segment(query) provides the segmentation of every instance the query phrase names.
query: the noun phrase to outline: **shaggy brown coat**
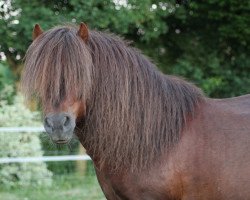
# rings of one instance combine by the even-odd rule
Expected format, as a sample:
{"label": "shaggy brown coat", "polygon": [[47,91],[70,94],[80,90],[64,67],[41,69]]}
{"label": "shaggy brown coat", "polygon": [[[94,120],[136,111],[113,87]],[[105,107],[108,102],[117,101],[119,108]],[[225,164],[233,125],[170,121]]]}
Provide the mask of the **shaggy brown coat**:
{"label": "shaggy brown coat", "polygon": [[133,171],[148,167],[168,149],[179,141],[181,132],[187,121],[194,116],[196,107],[203,98],[201,91],[193,85],[178,78],[165,75],[159,72],[149,59],[139,53],[137,49],[132,48],[125,42],[116,36],[91,30],[87,46],[77,35],[77,29],[72,26],[60,26],[47,31],[31,44],[26,54],[25,67],[22,78],[23,90],[27,97],[35,95],[40,98],[44,108],[52,105],[56,107],[64,99],[71,95],[82,101],[87,101],[87,113],[84,120],[78,125],[82,130],[78,135],[84,146],[91,148],[93,152],[97,152],[100,164],[106,163],[114,170],[125,166]]}

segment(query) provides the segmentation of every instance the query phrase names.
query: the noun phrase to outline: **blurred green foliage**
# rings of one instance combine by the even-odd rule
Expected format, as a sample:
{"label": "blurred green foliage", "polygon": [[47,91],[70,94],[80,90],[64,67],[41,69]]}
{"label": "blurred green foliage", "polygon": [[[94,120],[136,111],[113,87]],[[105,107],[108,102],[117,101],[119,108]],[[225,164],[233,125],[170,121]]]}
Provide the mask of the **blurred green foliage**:
{"label": "blurred green foliage", "polygon": [[[47,156],[52,156],[71,155],[79,155],[79,141],[77,141],[74,139],[67,145],[57,145],[53,143],[50,140],[48,135],[46,134],[48,133],[44,133],[40,135],[40,137],[43,149],[44,149],[44,155]],[[50,171],[53,172],[54,175],[61,174],[65,174],[72,173],[78,170],[77,168],[77,164],[85,164],[81,162],[77,163],[76,161],[64,161],[62,162],[47,162],[47,166]]]}
{"label": "blurred green foliage", "polygon": [[10,189],[5,187],[0,187],[0,199],[3,200],[82,200],[106,200],[96,178],[96,176],[87,174],[85,175],[74,173],[69,174],[59,175],[53,176],[53,182],[51,187],[46,187],[42,186],[34,188],[33,186],[27,187],[18,186]]}
{"label": "blurred green foliage", "polygon": [[[8,163],[0,165],[0,187],[9,187],[22,186],[20,187],[29,186],[47,186],[51,185],[52,181],[52,173],[47,169],[47,165],[42,162],[37,162],[35,163]],[[39,134],[29,133],[15,133],[1,132],[0,135],[1,138],[0,143],[1,150],[0,153],[0,157],[39,157],[43,155],[43,151],[39,138]],[[14,98],[14,105],[7,105],[5,100],[0,101],[0,127],[27,126],[38,126],[40,120],[40,116],[38,112],[32,112],[24,106],[23,98],[19,95]]]}
{"label": "blurred green foliage", "polygon": [[8,101],[6,102],[9,104],[13,103],[13,95],[15,94],[14,83],[15,79],[10,69],[11,68],[8,68],[7,64],[3,62],[0,62],[0,100]]}
{"label": "blurred green foliage", "polygon": [[[31,35],[32,29],[35,23],[39,23],[45,30],[53,26],[67,22],[78,23],[82,21],[86,22],[91,29],[106,30],[124,36],[126,39],[134,41],[134,45],[143,51],[147,55],[152,58],[160,69],[166,73],[181,75],[194,82],[205,90],[206,94],[212,97],[227,97],[234,96],[246,93],[250,93],[250,57],[249,45],[250,35],[250,2],[246,0],[240,2],[236,0],[180,1],[140,0],[50,0],[52,1],[38,0],[31,1],[23,0],[10,0],[6,1],[0,1],[0,52],[4,52],[6,56],[8,65],[14,74],[18,76],[22,68],[21,61],[25,54],[26,49],[31,42]],[[181,5],[175,2],[186,2]]]}

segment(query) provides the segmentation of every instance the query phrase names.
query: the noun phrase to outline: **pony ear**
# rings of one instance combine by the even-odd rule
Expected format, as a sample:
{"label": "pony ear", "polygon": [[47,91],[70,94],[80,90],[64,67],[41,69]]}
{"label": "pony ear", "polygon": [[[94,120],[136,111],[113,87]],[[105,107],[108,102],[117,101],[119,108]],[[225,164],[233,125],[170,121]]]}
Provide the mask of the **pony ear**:
{"label": "pony ear", "polygon": [[44,32],[43,31],[40,26],[39,24],[35,24],[33,31],[32,36],[33,41],[40,35]]}
{"label": "pony ear", "polygon": [[79,29],[77,33],[77,35],[81,37],[84,41],[85,42],[87,42],[89,37],[89,32],[86,24],[82,22],[81,21]]}

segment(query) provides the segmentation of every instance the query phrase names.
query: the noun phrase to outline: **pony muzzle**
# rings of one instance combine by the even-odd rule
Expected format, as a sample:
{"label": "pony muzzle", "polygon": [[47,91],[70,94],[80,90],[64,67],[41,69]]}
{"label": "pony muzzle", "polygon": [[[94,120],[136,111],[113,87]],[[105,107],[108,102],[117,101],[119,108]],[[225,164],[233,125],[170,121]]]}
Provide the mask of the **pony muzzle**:
{"label": "pony muzzle", "polygon": [[75,118],[71,115],[67,113],[56,113],[54,114],[49,114],[45,116],[44,121],[44,127],[46,131],[50,137],[53,142],[59,144],[64,144],[69,142],[73,136],[73,134],[75,126]]}

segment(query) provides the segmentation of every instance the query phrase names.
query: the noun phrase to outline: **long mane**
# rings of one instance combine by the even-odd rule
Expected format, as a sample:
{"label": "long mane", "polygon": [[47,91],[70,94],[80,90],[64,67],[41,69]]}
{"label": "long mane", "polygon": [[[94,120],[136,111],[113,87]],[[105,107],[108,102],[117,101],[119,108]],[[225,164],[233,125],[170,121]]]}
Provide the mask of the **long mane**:
{"label": "long mane", "polygon": [[[83,146],[92,152],[94,157],[99,159],[100,165],[104,164],[114,170],[125,168],[132,170],[139,170],[151,166],[158,157],[167,152],[180,140],[182,131],[188,118],[192,118],[195,114],[196,108],[203,99],[203,94],[198,88],[187,82],[175,77],[163,75],[148,58],[144,56],[136,49],[131,47],[124,41],[118,37],[113,35],[95,31],[90,31],[90,37],[87,44],[72,35],[76,33],[75,27],[61,26],[47,32],[48,37],[41,37],[28,51],[26,58],[26,69],[24,73],[23,84],[26,89],[26,94],[39,93],[48,103],[53,103],[54,99],[59,98],[61,86],[66,93],[76,86],[75,92],[79,93],[79,97],[87,102],[87,114],[78,125],[81,130],[77,134]],[[45,45],[49,42],[54,44],[53,52]],[[59,84],[63,82],[63,87]],[[68,38],[68,40],[63,39],[59,38]]]}
{"label": "long mane", "polygon": [[34,96],[39,98],[43,104],[43,107],[59,105],[62,100],[66,98],[70,90],[70,95],[74,96],[78,100],[86,98],[89,94],[91,82],[92,66],[91,56],[88,48],[77,35],[77,31],[75,27],[71,26],[65,26],[63,27],[56,27],[44,33],[31,44],[26,53],[25,60],[25,67],[22,76],[22,86],[21,88],[28,100],[33,98]]}

